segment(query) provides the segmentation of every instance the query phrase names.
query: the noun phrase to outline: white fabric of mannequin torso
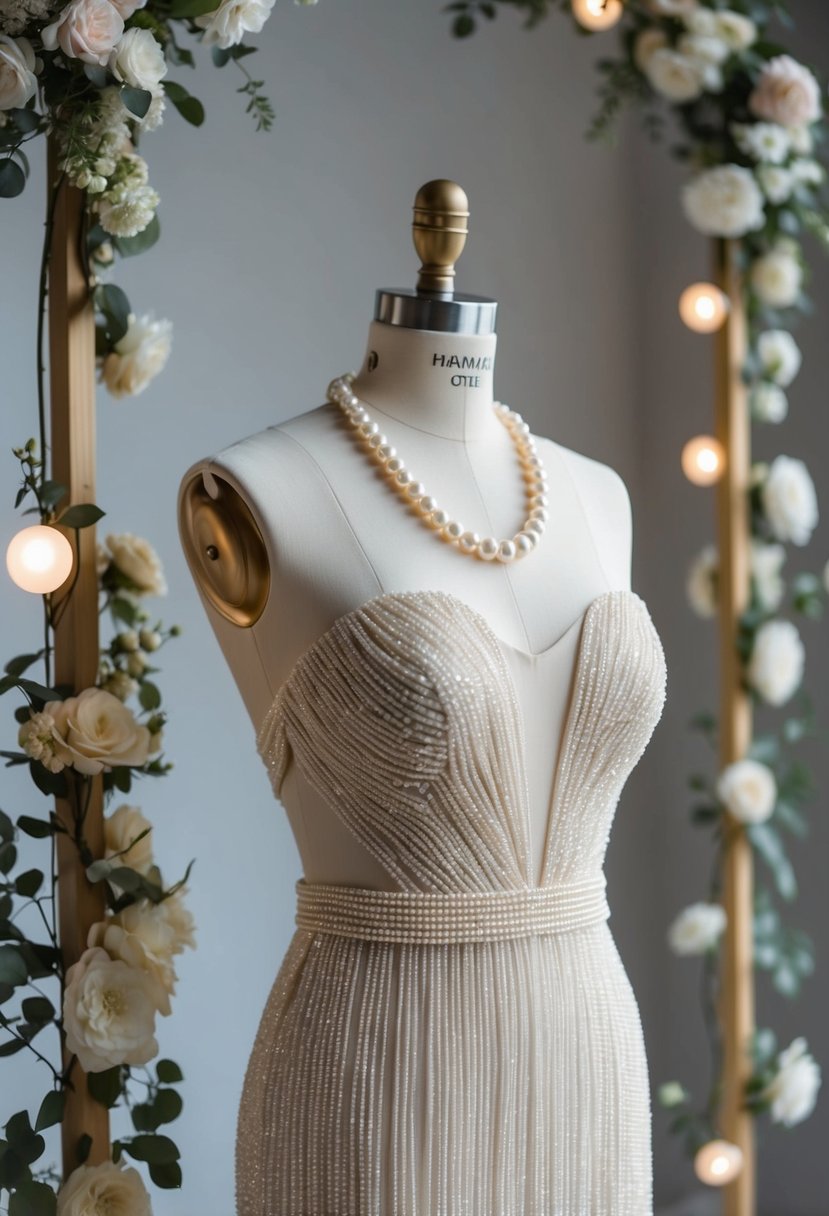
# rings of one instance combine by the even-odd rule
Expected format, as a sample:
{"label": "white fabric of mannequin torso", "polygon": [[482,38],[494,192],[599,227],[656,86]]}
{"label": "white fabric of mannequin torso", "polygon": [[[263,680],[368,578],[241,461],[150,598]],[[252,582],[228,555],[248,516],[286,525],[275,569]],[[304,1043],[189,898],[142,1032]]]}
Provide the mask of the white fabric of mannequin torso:
{"label": "white fabric of mannequin torso", "polygon": [[[615,470],[547,439],[536,439],[549,481],[549,522],[537,549],[510,565],[480,561],[439,540],[388,485],[334,405],[327,404],[245,438],[187,469],[182,485],[200,471],[208,493],[215,489],[214,475],[229,483],[246,502],[266,543],[271,575],[270,593],[262,614],[250,628],[232,624],[200,593],[206,612],[256,729],[295,662],[340,617],[379,595],[402,590],[443,590],[459,598],[482,616],[498,639],[511,669],[525,727],[534,860],[540,862],[552,785],[584,613],[593,599],[607,590],[630,588],[631,518],[627,489]],[[526,517],[525,489],[511,438],[491,407],[495,336],[456,336],[373,323],[370,330],[366,360],[354,388],[408,467],[452,518],[483,536],[512,537]],[[308,882],[385,887],[389,878],[291,762],[282,795]]]}

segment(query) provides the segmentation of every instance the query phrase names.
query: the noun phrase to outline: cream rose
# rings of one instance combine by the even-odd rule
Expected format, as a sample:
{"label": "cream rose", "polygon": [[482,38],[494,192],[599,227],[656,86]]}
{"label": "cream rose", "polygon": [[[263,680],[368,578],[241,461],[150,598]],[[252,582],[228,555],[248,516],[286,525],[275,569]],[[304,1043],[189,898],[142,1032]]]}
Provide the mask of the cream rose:
{"label": "cream rose", "polygon": [[108,534],[105,539],[105,553],[109,560],[131,585],[130,589],[137,593],[160,596],[166,594],[167,588],[160,560],[156,552],[147,540],[130,533]]}
{"label": "cream rose", "polygon": [[[104,819],[105,841],[105,856],[109,858],[119,853],[118,862],[145,875],[153,864],[152,837],[152,825],[137,806],[122,804]],[[146,830],[147,834],[135,844],[131,843]]]}
{"label": "cream rose", "polygon": [[57,1216],[125,1216],[152,1216],[151,1200],[138,1171],[132,1167],[126,1167],[123,1161],[117,1163],[107,1160],[96,1166],[81,1165],[74,1170],[60,1188],[57,1197]]}
{"label": "cream rose", "polygon": [[771,464],[761,490],[763,508],[775,538],[781,541],[788,541],[801,546],[807,544],[818,521],[819,513],[814,483],[803,461],[780,454]]}
{"label": "cream rose", "polygon": [[633,55],[634,61],[639,69],[643,72],[647,72],[647,66],[654,52],[667,46],[667,34],[661,29],[655,26],[644,29],[637,35],[634,46]]}
{"label": "cream rose", "polygon": [[734,819],[743,824],[755,824],[765,822],[773,813],[777,798],[777,787],[774,775],[768,767],[752,759],[746,759],[728,765],[719,776],[716,789],[718,798]]}
{"label": "cream rose", "polygon": [[785,547],[780,544],[768,544],[754,539],[751,544],[750,559],[751,574],[756,595],[764,609],[768,611],[775,611],[782,601],[785,591],[785,586],[781,574],[786,555]]}
{"label": "cream rose", "polygon": [[92,687],[64,701],[49,702],[44,707],[44,713],[52,717],[55,725],[55,753],[64,763],[87,775],[93,775],[117,766],[144,766],[152,749],[152,738],[149,729],[137,722],[132,711],[109,691]]}
{"label": "cream rose", "polygon": [[793,381],[801,368],[802,356],[799,347],[790,333],[780,329],[763,331],[757,339],[757,353],[764,374],[776,384],[786,389]]}
{"label": "cream rose", "polygon": [[60,48],[67,57],[105,66],[114,47],[124,32],[124,20],[115,6],[108,0],[72,0],[55,22],[45,28],[41,35],[44,48],[51,51]]}
{"label": "cream rose", "polygon": [[670,47],[662,47],[652,51],[648,57],[643,70],[651,86],[660,94],[673,102],[681,104],[696,100],[703,92],[703,71],[698,63]]}
{"label": "cream rose", "polygon": [[92,925],[87,936],[87,947],[91,949],[98,947],[105,950],[111,959],[122,961],[132,968],[144,971],[150,979],[147,990],[157,1011],[167,1017],[171,1012],[170,995],[174,990],[175,975],[170,976],[171,968],[166,960],[153,955],[140,937],[126,929],[116,918],[112,917]]}
{"label": "cream rose", "polygon": [[114,49],[109,60],[109,67],[116,79],[134,87],[149,91],[156,90],[167,70],[163,49],[151,32],[140,28],[132,28],[126,31]]}
{"label": "cream rose", "polygon": [[757,26],[752,20],[742,14],[729,10],[723,10],[714,12],[716,33],[733,51],[737,52],[747,49],[757,40]]}
{"label": "cream rose", "polygon": [[758,258],[752,263],[749,276],[751,285],[761,302],[773,308],[783,308],[792,306],[797,300],[802,287],[802,268],[799,261],[786,246],[777,246]]}
{"label": "cream rose", "polygon": [[776,205],[782,204],[790,197],[795,185],[795,180],[791,171],[783,166],[768,164],[761,164],[757,170],[757,178],[763,192],[770,202]]}
{"label": "cream rose", "polygon": [[716,548],[712,545],[708,545],[703,548],[690,565],[686,583],[686,592],[693,611],[702,618],[709,618],[715,616],[717,609],[717,589],[718,557]]}
{"label": "cream rose", "polygon": [[172,993],[176,977],[171,964],[172,957],[195,945],[193,920],[178,892],[156,904],[144,902],[130,905],[117,915],[118,923],[141,941],[150,955],[161,964],[170,964],[168,975],[169,989]]}
{"label": "cream rose", "polygon": [[753,416],[760,421],[768,423],[778,424],[784,420],[788,413],[788,400],[782,388],[773,383],[761,382],[754,387],[751,394],[751,405]]}
{"label": "cream rose", "polygon": [[791,1128],[809,1117],[815,1106],[822,1079],[820,1067],[809,1052],[806,1040],[800,1036],[792,1042],[789,1047],[778,1055],[776,1075],[763,1092],[763,1096],[770,1102],[770,1118]]}
{"label": "cream rose", "polygon": [[102,370],[103,379],[109,391],[117,398],[139,395],[166,365],[171,349],[172,324],[167,320],[154,320],[149,314],[138,318],[131,314],[127,334],[115,345],[115,350],[106,356]]}
{"label": "cream rose", "polygon": [[6,35],[0,35],[0,111],[24,107],[36,91],[36,59],[30,42],[25,38],[15,39]]}
{"label": "cream rose", "polygon": [[684,209],[689,222],[700,232],[706,235],[736,237],[761,227],[764,222],[764,202],[762,193],[752,173],[744,167],[729,164],[702,171],[684,187],[682,197]]}
{"label": "cream rose", "polygon": [[773,620],[762,625],[757,632],[747,672],[749,683],[768,704],[779,706],[789,700],[799,687],[803,676],[805,652],[798,630],[792,622],[783,620]]}
{"label": "cream rose", "polygon": [[788,55],[780,55],[768,61],[762,71],[756,86],[749,98],[749,108],[756,116],[789,127],[798,127],[811,124],[821,117],[820,89],[817,81],[811,72]]}
{"label": "cream rose", "polygon": [[227,49],[241,42],[246,32],[260,32],[272,11],[274,0],[224,0],[215,10],[195,18],[195,24],[204,30],[203,40],[205,44],[218,46]]}
{"label": "cream rose", "polygon": [[721,905],[699,902],[685,908],[676,918],[668,930],[668,942],[673,952],[680,956],[700,955],[715,947],[726,925],[726,914]]}
{"label": "cream rose", "polygon": [[63,1012],[67,1049],[76,1055],[85,1072],[100,1072],[120,1064],[144,1065],[158,1052],[158,1046],[154,1036],[156,1011],[156,981],[148,972],[117,959],[113,960],[102,947],[86,949],[78,961],[67,970]]}

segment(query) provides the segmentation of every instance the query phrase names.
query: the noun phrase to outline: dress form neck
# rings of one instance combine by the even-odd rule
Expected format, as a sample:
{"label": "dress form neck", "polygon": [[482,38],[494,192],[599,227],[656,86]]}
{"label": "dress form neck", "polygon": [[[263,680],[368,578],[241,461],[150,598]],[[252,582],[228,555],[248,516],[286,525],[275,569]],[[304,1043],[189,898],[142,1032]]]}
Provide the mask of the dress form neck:
{"label": "dress form neck", "polygon": [[502,444],[506,433],[493,408],[493,374],[496,344],[496,335],[462,335],[413,329],[374,321],[370,326],[365,360],[352,388],[369,410],[424,433],[465,443],[491,442]]}

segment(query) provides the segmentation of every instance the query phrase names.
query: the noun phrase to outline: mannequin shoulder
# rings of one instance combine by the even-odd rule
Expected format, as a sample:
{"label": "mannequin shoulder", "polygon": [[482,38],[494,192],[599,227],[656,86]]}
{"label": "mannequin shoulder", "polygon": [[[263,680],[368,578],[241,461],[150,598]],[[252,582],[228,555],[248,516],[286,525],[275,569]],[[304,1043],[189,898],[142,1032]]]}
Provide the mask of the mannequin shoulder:
{"label": "mannequin shoulder", "polygon": [[619,473],[610,466],[548,439],[538,440],[543,455],[545,449],[551,449],[564,464],[571,478],[588,521],[597,552],[607,578],[613,587],[630,587],[633,534],[631,501],[627,485]]}

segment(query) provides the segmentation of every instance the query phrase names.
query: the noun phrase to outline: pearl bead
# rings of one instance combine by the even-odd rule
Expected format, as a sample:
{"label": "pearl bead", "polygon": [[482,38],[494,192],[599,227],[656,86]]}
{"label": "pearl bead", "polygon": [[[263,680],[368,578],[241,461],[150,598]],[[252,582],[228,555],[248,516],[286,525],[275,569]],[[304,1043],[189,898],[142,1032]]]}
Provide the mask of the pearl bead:
{"label": "pearl bead", "polygon": [[364,448],[389,477],[392,485],[408,503],[416,509],[427,526],[464,553],[489,561],[508,563],[526,554],[536,547],[548,521],[548,484],[543,464],[529,427],[520,414],[505,403],[493,403],[493,408],[510,435],[526,486],[528,517],[512,539],[499,539],[489,536],[482,538],[472,530],[466,531],[458,521],[450,519],[447,512],[438,506],[436,499],[426,492],[426,487],[412,475],[353,390],[354,373],[348,373],[330,382],[326,398],[339,407],[364,444]]}

